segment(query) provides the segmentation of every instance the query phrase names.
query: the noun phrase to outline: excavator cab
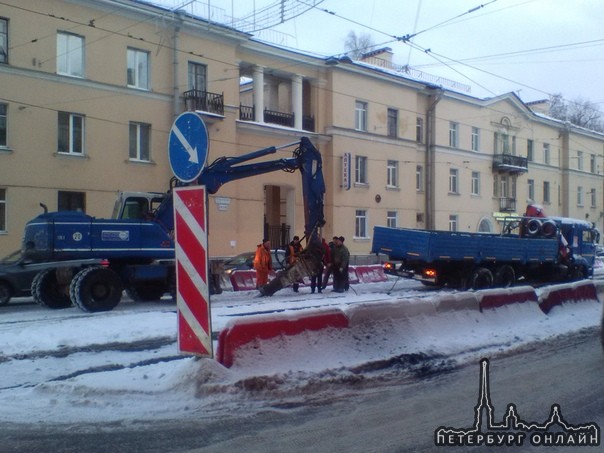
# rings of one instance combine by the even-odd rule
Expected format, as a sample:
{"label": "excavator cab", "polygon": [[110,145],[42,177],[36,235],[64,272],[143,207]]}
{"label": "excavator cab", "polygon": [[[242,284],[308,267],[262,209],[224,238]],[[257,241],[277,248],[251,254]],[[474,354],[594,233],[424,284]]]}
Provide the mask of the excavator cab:
{"label": "excavator cab", "polygon": [[165,197],[165,193],[149,192],[119,192],[114,207],[112,218],[120,220],[132,219],[141,220],[147,219],[159,206]]}

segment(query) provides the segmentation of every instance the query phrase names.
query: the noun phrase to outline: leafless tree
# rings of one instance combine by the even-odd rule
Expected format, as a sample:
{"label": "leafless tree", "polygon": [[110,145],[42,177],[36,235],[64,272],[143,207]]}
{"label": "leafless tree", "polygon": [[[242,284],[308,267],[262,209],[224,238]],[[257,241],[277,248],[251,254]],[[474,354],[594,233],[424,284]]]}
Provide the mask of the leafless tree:
{"label": "leafless tree", "polygon": [[561,120],[568,121],[574,125],[600,132],[604,132],[604,125],[602,121],[602,113],[597,105],[588,100],[581,98],[577,98],[571,101],[565,101],[561,94],[553,94],[550,98],[549,114],[553,117]]}
{"label": "leafless tree", "polygon": [[349,56],[354,59],[358,59],[361,55],[371,49],[374,45],[371,35],[366,33],[362,33],[358,35],[352,30],[348,34],[345,43],[346,51]]}

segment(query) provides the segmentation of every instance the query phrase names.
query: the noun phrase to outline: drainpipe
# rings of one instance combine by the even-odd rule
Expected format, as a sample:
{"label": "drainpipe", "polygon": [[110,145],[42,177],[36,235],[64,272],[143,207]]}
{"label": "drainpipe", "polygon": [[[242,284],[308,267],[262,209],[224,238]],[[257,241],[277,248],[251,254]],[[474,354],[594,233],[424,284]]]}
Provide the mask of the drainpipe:
{"label": "drainpipe", "polygon": [[175,23],[173,35],[173,50],[172,48],[173,56],[173,117],[176,118],[181,113],[180,100],[180,94],[178,82],[179,78],[179,61],[178,57],[179,39],[179,33],[183,22],[182,13],[181,11],[174,11],[175,19]]}
{"label": "drainpipe", "polygon": [[[560,167],[562,171],[561,183],[561,187],[559,190],[558,188],[561,199],[558,201],[562,203],[561,215],[564,217],[570,217],[570,207],[571,201],[569,193],[570,193],[570,135],[572,126],[570,122],[566,121],[560,132],[561,138],[561,145]],[[557,196],[550,186],[550,201],[553,205],[554,196]],[[550,160],[554,157],[550,156]]]}
{"label": "drainpipe", "polygon": [[437,104],[441,100],[443,91],[438,87],[430,86],[428,89],[428,107],[426,111],[426,145],[425,164],[426,172],[425,195],[425,225],[427,230],[435,230],[435,199],[434,195],[435,189],[435,165],[436,127],[435,125],[436,117],[435,113]]}

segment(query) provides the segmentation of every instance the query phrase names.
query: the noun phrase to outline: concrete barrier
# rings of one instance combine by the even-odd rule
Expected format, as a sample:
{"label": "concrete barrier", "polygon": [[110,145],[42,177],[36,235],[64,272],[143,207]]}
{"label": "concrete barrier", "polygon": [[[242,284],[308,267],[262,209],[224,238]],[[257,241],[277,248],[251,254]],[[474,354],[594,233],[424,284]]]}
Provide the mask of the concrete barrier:
{"label": "concrete barrier", "polygon": [[552,286],[543,289],[539,299],[539,305],[542,311],[547,314],[556,306],[566,303],[574,303],[588,301],[595,302],[599,302],[597,289],[593,282],[589,280],[585,280],[577,282]]}
{"label": "concrete barrier", "polygon": [[[262,347],[262,340],[269,340],[282,336],[298,335],[306,331],[316,331],[328,328],[350,328],[393,320],[409,319],[414,326],[413,318],[418,318],[417,326],[421,326],[421,317],[435,317],[442,322],[449,322],[456,316],[460,319],[469,316],[477,316],[482,312],[488,311],[489,316],[496,316],[496,309],[513,305],[524,312],[540,316],[549,312],[554,306],[569,302],[598,301],[598,290],[592,281],[582,281],[573,283],[544,288],[539,296],[532,287],[526,286],[478,291],[443,294],[429,299],[405,299],[359,303],[349,306],[345,312],[337,308],[320,308],[304,311],[244,317],[230,321],[219,334],[216,360],[227,367],[231,367],[235,362],[240,349],[247,346]],[[522,306],[518,304],[534,304],[530,306]],[[526,312],[527,307],[532,309]]]}
{"label": "concrete barrier", "polygon": [[356,273],[358,280],[362,283],[374,283],[387,281],[388,279],[385,273],[382,265],[355,265],[357,266],[350,266],[353,267]]}
{"label": "concrete barrier", "polygon": [[453,311],[467,310],[476,311],[480,310],[479,301],[475,292],[461,292],[460,293],[450,294],[446,294],[436,300],[436,312],[439,313]]}
{"label": "concrete barrier", "polygon": [[531,302],[537,303],[538,299],[537,295],[533,287],[527,286],[519,286],[521,287],[501,288],[477,291],[476,293],[479,304],[480,311],[487,309],[492,309],[512,304]]}
{"label": "concrete barrier", "polygon": [[315,331],[330,328],[346,328],[350,325],[348,319],[340,309],[332,309],[314,310],[310,312],[284,313],[273,315],[255,316],[247,318],[241,318],[231,321],[219,334],[218,346],[216,354],[216,360],[226,367],[231,367],[236,359],[237,351],[244,346],[254,341],[271,339],[281,336],[297,335],[306,331]]}
{"label": "concrete barrier", "polygon": [[349,327],[385,321],[389,319],[393,319],[410,318],[421,315],[433,316],[436,312],[435,305],[432,300],[412,299],[402,299],[402,300],[382,302],[372,302],[353,305],[346,310],[346,314],[349,320]]}

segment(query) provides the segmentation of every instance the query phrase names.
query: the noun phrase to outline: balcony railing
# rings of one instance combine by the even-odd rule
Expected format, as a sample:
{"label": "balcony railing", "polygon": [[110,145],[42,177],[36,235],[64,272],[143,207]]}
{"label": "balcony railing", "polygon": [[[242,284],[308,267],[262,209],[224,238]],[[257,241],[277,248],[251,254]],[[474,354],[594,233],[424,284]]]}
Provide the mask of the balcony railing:
{"label": "balcony railing", "polygon": [[224,95],[200,90],[190,90],[183,93],[186,111],[202,111],[220,115],[224,115]]}
{"label": "balcony railing", "polygon": [[498,171],[505,171],[511,173],[524,173],[528,171],[528,159],[525,157],[517,156],[509,154],[496,154],[493,158],[493,170]]}
{"label": "balcony railing", "polygon": [[[281,112],[265,109],[263,112],[263,122],[271,124],[275,124],[287,127],[295,127],[295,114],[291,113]],[[256,121],[254,107],[250,106],[240,105],[240,120],[245,121]],[[302,123],[303,130],[314,132],[315,130],[315,126],[314,117],[310,116],[303,116]]]}
{"label": "balcony railing", "polygon": [[516,198],[502,197],[499,200],[500,208],[500,212],[515,212],[516,210]]}
{"label": "balcony railing", "polygon": [[248,106],[240,105],[240,120],[245,121],[255,121],[255,117],[254,108],[253,106]]}
{"label": "balcony railing", "polygon": [[294,123],[295,119],[293,113],[288,113],[269,110],[265,109],[263,113],[264,115],[264,122],[267,123],[275,124],[287,127],[294,127]]}

